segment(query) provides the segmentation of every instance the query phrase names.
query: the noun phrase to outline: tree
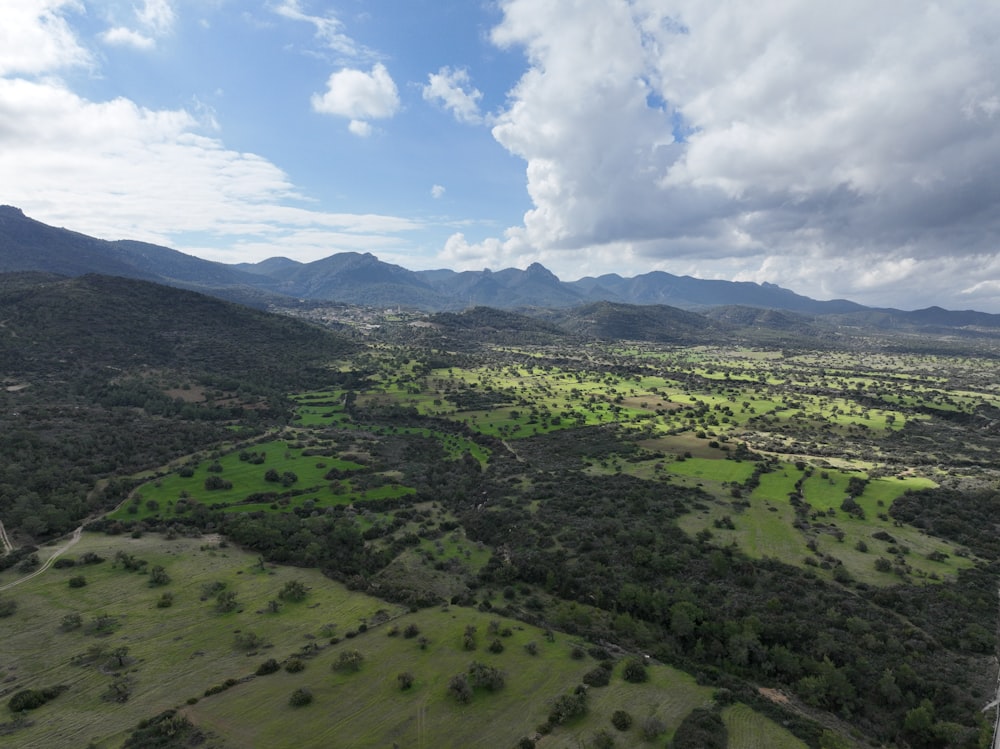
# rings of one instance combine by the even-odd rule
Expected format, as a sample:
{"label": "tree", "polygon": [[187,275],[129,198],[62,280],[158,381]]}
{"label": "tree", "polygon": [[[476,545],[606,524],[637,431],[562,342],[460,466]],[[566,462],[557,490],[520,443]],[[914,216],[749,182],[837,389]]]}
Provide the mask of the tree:
{"label": "tree", "polygon": [[228,613],[234,611],[237,607],[236,594],[232,591],[224,591],[219,592],[216,598],[216,610],[220,613]]}
{"label": "tree", "polygon": [[299,602],[305,599],[308,593],[308,589],[299,579],[286,582],[279,594],[279,598],[286,601]]}
{"label": "tree", "polygon": [[149,582],[150,586],[162,586],[170,583],[171,579],[162,565],[154,565],[149,572]]}
{"label": "tree", "polygon": [[467,704],[472,700],[473,692],[468,680],[465,674],[456,674],[449,680],[448,689],[448,693],[453,697],[461,704]]}
{"label": "tree", "polygon": [[623,667],[622,675],[625,680],[631,683],[640,683],[645,682],[648,678],[648,674],[644,664],[640,659],[632,657],[626,660]]}
{"label": "tree", "polygon": [[397,675],[397,681],[401,690],[405,691],[411,688],[415,680],[413,674],[409,672],[402,672]]}
{"label": "tree", "polygon": [[341,652],[333,665],[333,669],[338,671],[351,673],[359,671],[364,661],[364,655],[356,650],[347,650]]}
{"label": "tree", "polygon": [[627,712],[623,710],[617,710],[612,714],[611,721],[612,725],[619,731],[626,731],[631,727],[633,720],[631,715]]}
{"label": "tree", "polygon": [[120,668],[124,666],[129,661],[129,648],[126,646],[119,646],[111,651],[110,657],[113,666]]}

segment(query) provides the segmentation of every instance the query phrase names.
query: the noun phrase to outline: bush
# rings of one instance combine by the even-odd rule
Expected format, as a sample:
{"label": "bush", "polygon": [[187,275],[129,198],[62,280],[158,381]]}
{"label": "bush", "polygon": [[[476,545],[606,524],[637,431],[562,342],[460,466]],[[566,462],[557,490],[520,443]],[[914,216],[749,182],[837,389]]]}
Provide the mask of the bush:
{"label": "bush", "polygon": [[405,691],[411,688],[415,680],[413,674],[409,672],[402,672],[397,675],[397,681],[401,690]]}
{"label": "bush", "polygon": [[306,668],[305,662],[298,658],[289,658],[286,662],[284,667],[287,673],[297,673],[302,671]]}
{"label": "bush", "polygon": [[621,710],[617,710],[612,714],[611,721],[612,725],[619,731],[625,731],[629,729],[633,722],[632,716],[628,712]]}
{"label": "bush", "polygon": [[461,704],[466,704],[471,701],[473,694],[472,689],[465,674],[458,674],[449,679],[448,689],[448,693],[453,697]]}
{"label": "bush", "polygon": [[630,658],[625,662],[622,673],[623,678],[630,683],[641,683],[647,681],[648,675],[645,665],[639,658]]}
{"label": "bush", "polygon": [[703,708],[696,708],[684,718],[674,735],[673,744],[674,749],[725,749],[728,739],[726,726],[718,712]]}
{"label": "bush", "polygon": [[337,660],[333,665],[333,669],[337,671],[353,673],[359,671],[364,661],[364,655],[356,650],[348,650],[340,653]]}
{"label": "bush", "polygon": [[504,672],[496,668],[477,662],[470,663],[468,673],[471,683],[475,687],[482,687],[490,691],[496,691],[502,688],[505,683],[505,676]]}
{"label": "bush", "polygon": [[412,638],[417,636],[420,631],[418,627],[414,624],[408,624],[403,631],[404,638]]}
{"label": "bush", "polygon": [[554,701],[548,717],[548,723],[553,726],[561,724],[586,713],[586,692],[581,692],[577,691],[572,694],[562,695]]}
{"label": "bush", "polygon": [[69,688],[61,685],[59,686],[46,688],[38,690],[27,689],[18,692],[13,695],[8,702],[8,707],[12,713],[19,713],[23,711],[35,709],[43,705],[47,702],[55,698]]}
{"label": "bush", "polygon": [[280,670],[280,665],[276,659],[271,658],[263,662],[256,670],[256,675],[261,676],[272,674]]}
{"label": "bush", "polygon": [[289,699],[289,705],[296,707],[300,707],[308,705],[313,701],[313,696],[310,690],[306,688],[297,688],[291,695]]}
{"label": "bush", "polygon": [[87,582],[85,576],[80,575],[69,578],[68,583],[69,588],[80,588],[86,586]]}
{"label": "bush", "polygon": [[610,671],[600,666],[587,672],[583,677],[582,681],[589,686],[594,687],[602,687],[607,686],[610,682]]}

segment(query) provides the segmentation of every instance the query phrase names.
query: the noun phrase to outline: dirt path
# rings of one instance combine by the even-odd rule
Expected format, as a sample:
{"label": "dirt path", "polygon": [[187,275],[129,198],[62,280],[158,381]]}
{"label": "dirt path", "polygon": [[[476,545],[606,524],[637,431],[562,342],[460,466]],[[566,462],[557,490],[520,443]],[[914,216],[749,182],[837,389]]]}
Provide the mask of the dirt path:
{"label": "dirt path", "polygon": [[0,586],[0,591],[6,590],[27,581],[41,574],[51,567],[55,560],[73,546],[80,540],[83,529],[83,525],[74,530],[69,540],[61,546],[56,548],[49,557],[38,569],[27,575],[4,585]]}
{"label": "dirt path", "polygon": [[3,548],[2,556],[12,552],[14,548],[10,541],[2,521],[0,521],[0,544]]}

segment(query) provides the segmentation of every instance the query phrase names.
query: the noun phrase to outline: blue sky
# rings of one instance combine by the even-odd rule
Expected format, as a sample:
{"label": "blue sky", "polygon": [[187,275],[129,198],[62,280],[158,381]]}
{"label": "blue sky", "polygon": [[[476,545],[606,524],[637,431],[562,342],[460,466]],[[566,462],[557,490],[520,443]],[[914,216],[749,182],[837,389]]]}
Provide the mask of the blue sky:
{"label": "blue sky", "polygon": [[40,220],[109,239],[138,238],[222,262],[255,261],[278,255],[306,261],[353,249],[411,268],[498,268],[541,262],[566,280],[609,272],[632,275],[657,269],[700,277],[773,282],[811,296],[909,308],[938,305],[1000,312],[1000,46],[1000,5],[991,0],[944,4],[921,0],[860,1],[761,0],[727,3],[681,0],[5,0],[0,5],[0,200]]}

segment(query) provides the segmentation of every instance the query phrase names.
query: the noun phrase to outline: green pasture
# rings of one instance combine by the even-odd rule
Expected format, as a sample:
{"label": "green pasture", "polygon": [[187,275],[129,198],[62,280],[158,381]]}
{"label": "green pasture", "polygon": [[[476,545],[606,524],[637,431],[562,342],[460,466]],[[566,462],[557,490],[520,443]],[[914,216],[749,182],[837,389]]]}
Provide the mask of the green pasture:
{"label": "green pasture", "polygon": [[[897,526],[887,514],[893,501],[907,491],[933,486],[933,482],[917,477],[872,479],[856,502],[865,512],[862,519],[840,509],[851,476],[865,476],[858,472],[816,469],[808,476],[790,464],[779,464],[775,471],[759,475],[760,483],[745,501],[732,499],[716,487],[718,498],[711,505],[679,518],[680,526],[692,536],[707,528],[719,546],[734,543],[752,558],[773,557],[801,567],[810,558],[817,568],[829,572],[840,563],[853,579],[875,585],[890,585],[904,580],[931,581],[952,577],[961,569],[971,567],[974,562],[950,544],[909,526]],[[803,478],[802,495],[808,509],[809,532],[803,532],[793,526],[797,514],[789,499],[799,478]],[[880,556],[892,562],[889,571],[876,570],[875,562]],[[887,541],[874,537],[878,533],[888,534],[893,540]],[[706,481],[702,487],[711,492],[715,482]],[[810,540],[815,544],[815,552],[807,547]]]}
{"label": "green pasture", "polygon": [[[291,447],[288,440],[274,440],[241,448],[217,457],[201,460],[193,469],[193,473],[189,478],[174,472],[143,485],[133,493],[132,498],[108,516],[113,519],[124,520],[128,519],[137,520],[153,517],[171,517],[174,506],[179,499],[185,498],[210,506],[221,503],[235,504],[255,493],[280,493],[320,488],[325,489],[328,482],[323,476],[332,469],[347,471],[361,470],[363,466],[355,462],[328,455],[303,455],[303,447]],[[297,475],[297,480],[288,486],[266,480],[265,475],[269,469],[275,469],[280,476],[289,471]],[[213,475],[233,484],[231,488],[210,490],[205,488],[205,480]],[[310,498],[318,502],[335,503],[322,491],[300,498],[302,502]],[[240,456],[243,452],[265,456],[262,463],[256,464],[250,460],[241,460]],[[216,463],[222,471],[214,472],[208,469]]]}
{"label": "green pasture", "polygon": [[[313,570],[257,565],[257,557],[207,539],[167,539],[149,534],[138,539],[87,534],[63,556],[76,559],[89,550],[107,559],[99,564],[50,570],[3,593],[18,602],[17,614],[0,620],[0,668],[10,692],[65,684],[70,688],[54,701],[30,713],[31,727],[0,738],[0,746],[46,749],[84,746],[117,747],[135,724],[229,679],[247,677],[268,656],[281,660],[322,639],[327,624],[340,636],[375,618],[380,609],[393,618],[404,612],[400,607],[348,590]],[[111,566],[117,550],[165,568],[171,583],[150,588],[148,575]],[[284,603],[277,613],[266,613],[266,606],[290,580],[298,580],[310,588],[307,598],[299,603]],[[237,611],[217,613],[214,596],[205,597],[204,585],[222,583],[236,595]],[[124,704],[101,699],[117,677],[132,681],[131,697]],[[235,634],[252,631],[268,644],[250,657],[236,647]],[[88,627],[102,613],[113,617],[118,625],[107,635],[88,634]],[[73,665],[72,659],[99,646],[106,653],[90,665]],[[64,615],[80,613],[84,627],[65,632],[60,626]],[[110,660],[112,651],[123,646],[129,651],[122,667]],[[174,595],[172,606],[158,609],[157,602],[166,591]],[[68,579],[83,574],[86,586],[70,589]]]}
{"label": "green pasture", "polygon": [[807,745],[802,741],[771,720],[742,703],[737,703],[726,708],[721,713],[728,732],[728,746],[743,749],[806,749]]}

